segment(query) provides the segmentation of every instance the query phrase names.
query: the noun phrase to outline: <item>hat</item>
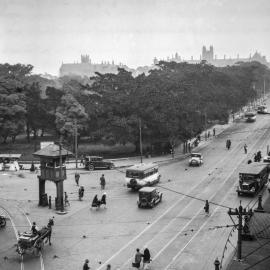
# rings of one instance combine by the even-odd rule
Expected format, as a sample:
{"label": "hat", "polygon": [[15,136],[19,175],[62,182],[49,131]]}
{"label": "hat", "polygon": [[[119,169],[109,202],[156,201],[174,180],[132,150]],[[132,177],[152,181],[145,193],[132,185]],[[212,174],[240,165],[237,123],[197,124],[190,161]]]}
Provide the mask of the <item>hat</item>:
{"label": "hat", "polygon": [[89,260],[87,259],[86,258],[85,263],[89,263]]}

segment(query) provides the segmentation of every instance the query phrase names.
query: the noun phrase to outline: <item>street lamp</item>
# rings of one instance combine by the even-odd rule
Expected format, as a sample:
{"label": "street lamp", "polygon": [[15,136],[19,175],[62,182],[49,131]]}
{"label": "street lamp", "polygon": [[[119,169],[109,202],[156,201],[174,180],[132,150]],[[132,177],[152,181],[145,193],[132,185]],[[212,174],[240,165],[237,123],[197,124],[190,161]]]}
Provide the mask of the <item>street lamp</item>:
{"label": "street lamp", "polygon": [[142,155],[142,140],[141,125],[141,118],[139,118],[139,130],[140,144],[140,158],[141,164],[143,160]]}

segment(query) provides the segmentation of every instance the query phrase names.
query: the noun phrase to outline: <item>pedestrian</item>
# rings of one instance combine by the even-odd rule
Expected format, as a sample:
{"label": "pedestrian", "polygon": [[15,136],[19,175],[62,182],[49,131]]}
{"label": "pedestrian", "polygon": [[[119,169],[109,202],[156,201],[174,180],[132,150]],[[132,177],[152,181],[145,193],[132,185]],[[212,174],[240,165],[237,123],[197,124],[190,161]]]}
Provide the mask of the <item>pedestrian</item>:
{"label": "pedestrian", "polygon": [[70,206],[70,204],[68,198],[67,192],[64,192],[64,202],[65,206]]}
{"label": "pedestrian", "polygon": [[38,233],[38,229],[36,223],[37,222],[33,222],[31,229],[31,231],[33,235],[37,235]]}
{"label": "pedestrian", "polygon": [[210,138],[210,131],[208,131],[208,138]]}
{"label": "pedestrian", "polygon": [[111,270],[111,265],[109,263],[106,268],[106,270]]}
{"label": "pedestrian", "polygon": [[216,133],[215,128],[213,128],[213,136],[214,138]]}
{"label": "pedestrian", "polygon": [[191,152],[191,143],[189,141],[188,146],[188,150],[190,154]]}
{"label": "pedestrian", "polygon": [[208,217],[209,214],[209,204],[208,200],[206,200],[204,208],[205,212]]}
{"label": "pedestrian", "polygon": [[83,200],[82,199],[84,195],[84,188],[85,187],[81,186],[78,191],[79,199],[79,200]]}
{"label": "pedestrian", "polygon": [[262,158],[261,151],[258,151],[257,154],[257,161],[260,162]]}
{"label": "pedestrian", "polygon": [[151,257],[150,252],[148,248],[146,248],[144,249],[143,260],[143,269],[145,269],[145,270],[149,268],[150,260],[151,262]]}
{"label": "pedestrian", "polygon": [[77,171],[75,174],[75,181],[77,186],[79,186],[79,183],[80,175]]}
{"label": "pedestrian", "polygon": [[103,173],[101,177],[100,176],[100,181],[101,189],[105,189],[106,181]]}
{"label": "pedestrian", "polygon": [[205,132],[205,142],[207,139],[207,132]]}
{"label": "pedestrian", "polygon": [[141,254],[139,249],[138,248],[136,249],[135,260],[133,264],[132,262],[132,266],[138,269],[140,268],[141,261],[143,256],[143,254]]}
{"label": "pedestrian", "polygon": [[83,266],[83,270],[89,270],[90,269],[89,264],[88,266],[89,261],[90,260],[86,259],[84,265]]}
{"label": "pedestrian", "polygon": [[245,143],[244,147],[244,151],[246,155],[247,153],[247,145]]}
{"label": "pedestrian", "polygon": [[106,193],[104,192],[102,196],[100,201],[100,205],[102,205],[103,203],[105,209],[106,207]]}

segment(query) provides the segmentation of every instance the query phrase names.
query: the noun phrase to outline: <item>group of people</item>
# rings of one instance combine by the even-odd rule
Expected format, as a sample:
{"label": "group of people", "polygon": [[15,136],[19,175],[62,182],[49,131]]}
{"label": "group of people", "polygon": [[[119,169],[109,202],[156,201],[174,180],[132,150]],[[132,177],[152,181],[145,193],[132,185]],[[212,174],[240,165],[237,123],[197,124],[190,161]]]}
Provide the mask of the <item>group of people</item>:
{"label": "group of people", "polygon": [[101,200],[98,199],[98,195],[96,194],[92,202],[91,208],[98,208],[102,205],[104,205],[105,209],[106,207],[106,193],[104,192],[101,198]]}
{"label": "group of people", "polygon": [[142,261],[143,263],[142,269],[148,269],[148,267],[151,261],[151,257],[150,252],[148,248],[145,248],[143,253],[140,252],[140,249],[137,248],[136,250],[135,259],[133,263],[132,262],[132,266],[140,270],[141,264]]}

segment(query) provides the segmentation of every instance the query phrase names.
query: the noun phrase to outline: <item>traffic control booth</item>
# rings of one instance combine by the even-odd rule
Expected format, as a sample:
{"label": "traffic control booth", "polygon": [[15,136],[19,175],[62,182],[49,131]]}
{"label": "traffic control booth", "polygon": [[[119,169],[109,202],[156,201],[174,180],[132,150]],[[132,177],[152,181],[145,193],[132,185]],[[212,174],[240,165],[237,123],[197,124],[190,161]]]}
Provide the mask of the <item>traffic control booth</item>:
{"label": "traffic control booth", "polygon": [[55,199],[55,206],[56,210],[62,211],[64,208],[64,188],[63,183],[66,178],[66,167],[65,163],[68,156],[73,156],[73,153],[61,147],[61,145],[51,144],[46,147],[32,154],[34,155],[32,156],[39,157],[40,161],[40,175],[37,176],[39,181],[39,206],[44,206],[48,205],[48,198],[47,194],[45,190],[45,186],[46,180],[53,181],[56,185],[56,192],[57,196]]}

